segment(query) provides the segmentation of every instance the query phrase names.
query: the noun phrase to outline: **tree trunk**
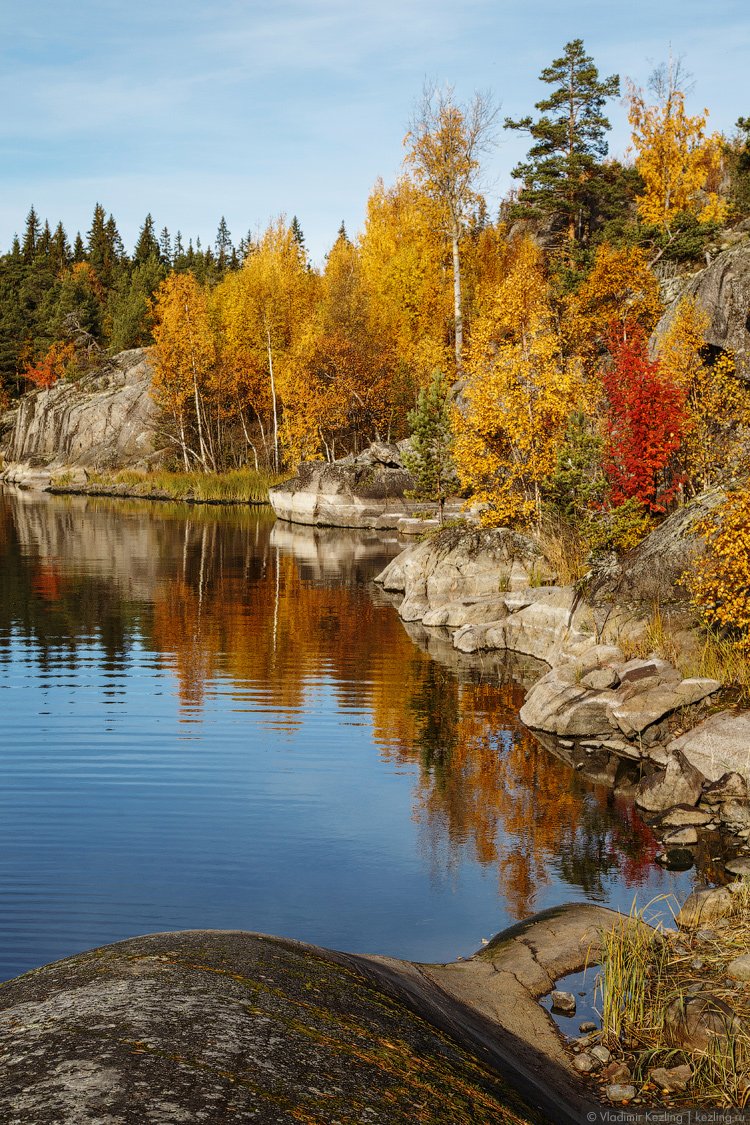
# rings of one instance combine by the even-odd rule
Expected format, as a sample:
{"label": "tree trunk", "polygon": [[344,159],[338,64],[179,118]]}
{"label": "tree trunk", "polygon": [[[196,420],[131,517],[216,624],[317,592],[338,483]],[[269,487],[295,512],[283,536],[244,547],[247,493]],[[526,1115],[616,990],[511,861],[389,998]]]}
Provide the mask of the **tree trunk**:
{"label": "tree trunk", "polygon": [[278,428],[277,405],[272,351],[270,330],[266,321],[267,349],[273,408],[274,438],[274,472],[279,473],[279,451]]}
{"label": "tree trunk", "polygon": [[459,225],[457,220],[453,218],[451,232],[453,271],[454,309],[455,331],[455,345],[456,373],[457,379],[461,379],[463,372],[462,358],[463,346],[463,319],[459,243]]}

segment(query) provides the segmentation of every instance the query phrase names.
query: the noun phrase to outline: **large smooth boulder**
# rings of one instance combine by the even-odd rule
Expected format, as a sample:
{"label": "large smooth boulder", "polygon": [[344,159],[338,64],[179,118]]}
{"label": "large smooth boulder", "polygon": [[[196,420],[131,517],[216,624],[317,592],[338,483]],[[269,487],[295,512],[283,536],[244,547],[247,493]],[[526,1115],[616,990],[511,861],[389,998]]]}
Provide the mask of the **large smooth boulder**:
{"label": "large smooth boulder", "polygon": [[414,479],[404,466],[398,446],[376,441],[357,457],[350,456],[331,463],[321,461],[305,462],[299,465],[296,476],[270,488],[270,502],[278,518],[300,524],[337,527],[391,529],[418,513],[436,511],[436,505],[410,499],[405,494],[414,488]]}
{"label": "large smooth boulder", "polygon": [[0,452],[7,463],[6,479],[19,483],[43,487],[70,469],[112,470],[137,465],[144,467],[155,464],[162,457],[164,443],[158,432],[159,411],[150,394],[153,372],[145,349],[133,349],[119,354],[76,382],[63,381],[47,390],[34,391],[23,397],[8,417]]}
{"label": "large smooth boulder", "polygon": [[269,1125],[293,1125],[302,1121],[406,1125],[418,1120],[448,1124],[491,1120],[499,1125],[575,1125],[595,1108],[571,1076],[568,1059],[550,1016],[537,1001],[562,977],[583,967],[599,947],[602,929],[619,917],[600,907],[578,904],[550,909],[505,931],[472,957],[449,964],[432,965],[342,953],[294,941],[246,932],[196,930],[135,938],[53,963],[0,986],[0,1121],[10,1125],[184,1125],[185,1121],[221,1125],[231,1120]]}
{"label": "large smooth boulder", "polygon": [[594,582],[589,596],[613,601],[619,605],[627,605],[651,612],[654,606],[666,607],[688,603],[688,589],[681,581],[683,575],[705,551],[705,542],[697,532],[698,524],[724,500],[726,495],[721,488],[710,488],[672,513],[636,547],[602,577]]}

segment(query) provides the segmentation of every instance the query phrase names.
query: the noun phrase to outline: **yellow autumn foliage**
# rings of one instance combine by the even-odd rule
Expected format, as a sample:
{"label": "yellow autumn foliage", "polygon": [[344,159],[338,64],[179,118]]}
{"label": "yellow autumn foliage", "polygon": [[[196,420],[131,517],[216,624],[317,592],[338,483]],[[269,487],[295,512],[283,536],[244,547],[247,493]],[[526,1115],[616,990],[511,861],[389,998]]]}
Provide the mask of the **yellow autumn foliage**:
{"label": "yellow autumn foliage", "polygon": [[686,112],[684,92],[673,85],[670,81],[656,105],[648,105],[642,90],[631,87],[628,97],[632,138],[636,151],[636,166],[645,183],[645,191],[637,200],[639,214],[646,222],[668,229],[674,217],[681,213],[690,213],[702,222],[722,222],[727,215],[727,204],[720,199],[717,189],[722,159],[722,142],[719,133],[706,134],[708,111],[692,116]]}
{"label": "yellow autumn foliage", "polygon": [[693,601],[706,625],[729,633],[744,652],[750,655],[750,493],[746,488],[729,495],[723,505],[698,528],[707,541],[707,552],[687,577],[687,582]]}
{"label": "yellow autumn foliage", "polygon": [[463,484],[472,490],[473,500],[484,506],[482,520],[485,525],[518,524],[540,514],[540,484],[553,471],[569,413],[586,399],[579,367],[563,361],[555,328],[539,248],[528,238],[519,245],[513,268],[497,291],[494,300],[475,325],[466,367],[465,408],[456,411],[454,459]]}
{"label": "yellow autumn foliage", "polygon": [[569,299],[565,321],[565,331],[568,344],[586,361],[598,365],[602,349],[615,325],[621,333],[627,324],[639,325],[647,336],[652,332],[663,310],[658,281],[649,266],[645,252],[639,247],[616,248],[604,242],[598,249],[591,272],[575,294]]}

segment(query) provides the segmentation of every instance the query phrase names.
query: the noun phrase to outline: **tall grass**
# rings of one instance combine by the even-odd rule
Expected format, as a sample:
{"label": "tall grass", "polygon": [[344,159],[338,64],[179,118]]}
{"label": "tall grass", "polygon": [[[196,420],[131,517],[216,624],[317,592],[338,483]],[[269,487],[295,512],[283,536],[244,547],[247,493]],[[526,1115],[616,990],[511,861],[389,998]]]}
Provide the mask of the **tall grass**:
{"label": "tall grass", "polygon": [[273,474],[248,468],[243,468],[222,473],[174,472],[163,470],[140,472],[133,470],[124,470],[114,473],[89,473],[89,487],[110,491],[114,494],[142,497],[164,498],[209,503],[267,503],[270,487],[282,478]]}
{"label": "tall grass", "polygon": [[[602,934],[600,964],[597,992],[602,1018],[602,1040],[616,1056],[629,1058],[634,1078],[644,1092],[656,1089],[648,1074],[652,1068],[690,1064],[693,1074],[686,1097],[701,1105],[728,1106],[745,1105],[750,1097],[750,997],[746,988],[737,988],[727,978],[728,962],[750,948],[750,882],[737,884],[731,916],[712,924],[712,931],[656,931],[646,924],[645,911],[635,909]],[[700,1051],[684,1048],[672,1036],[667,1019],[667,1010],[676,1000],[683,1004],[690,996],[705,996],[724,1001],[733,1014],[722,1033],[711,1038],[707,1047]]]}
{"label": "tall grass", "polygon": [[557,575],[557,582],[561,585],[575,585],[587,574],[589,567],[590,546],[585,537],[574,524],[563,519],[547,516],[541,520],[536,533],[536,538],[543,554]]}
{"label": "tall grass", "polygon": [[601,1000],[603,1041],[612,1047],[622,1044],[629,1046],[649,1042],[663,1029],[663,1013],[659,1004],[666,976],[667,960],[667,946],[660,933],[645,922],[644,911],[638,911],[634,904],[628,917],[617,921],[613,927],[602,934],[601,971],[596,985]]}

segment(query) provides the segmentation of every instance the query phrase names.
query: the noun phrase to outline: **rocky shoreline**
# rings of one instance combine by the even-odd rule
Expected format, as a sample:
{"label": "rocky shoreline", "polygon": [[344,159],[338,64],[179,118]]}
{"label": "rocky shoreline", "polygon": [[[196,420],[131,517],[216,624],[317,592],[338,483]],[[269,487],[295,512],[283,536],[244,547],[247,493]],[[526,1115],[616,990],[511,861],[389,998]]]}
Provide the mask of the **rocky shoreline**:
{"label": "rocky shoreline", "polygon": [[[397,602],[401,619],[435,632],[461,654],[511,653],[534,658],[549,669],[530,685],[520,717],[540,743],[588,777],[633,800],[662,842],[660,860],[668,866],[691,866],[693,846],[708,833],[719,833],[730,854],[750,854],[750,714],[722,705],[722,683],[705,677],[685,676],[672,664],[652,652],[634,657],[626,651],[648,643],[648,619],[641,610],[593,601],[572,587],[554,585],[552,569],[532,540],[506,529],[487,530],[455,528],[411,546],[389,564],[376,580]],[[679,550],[684,561],[686,538],[682,534]]]}

